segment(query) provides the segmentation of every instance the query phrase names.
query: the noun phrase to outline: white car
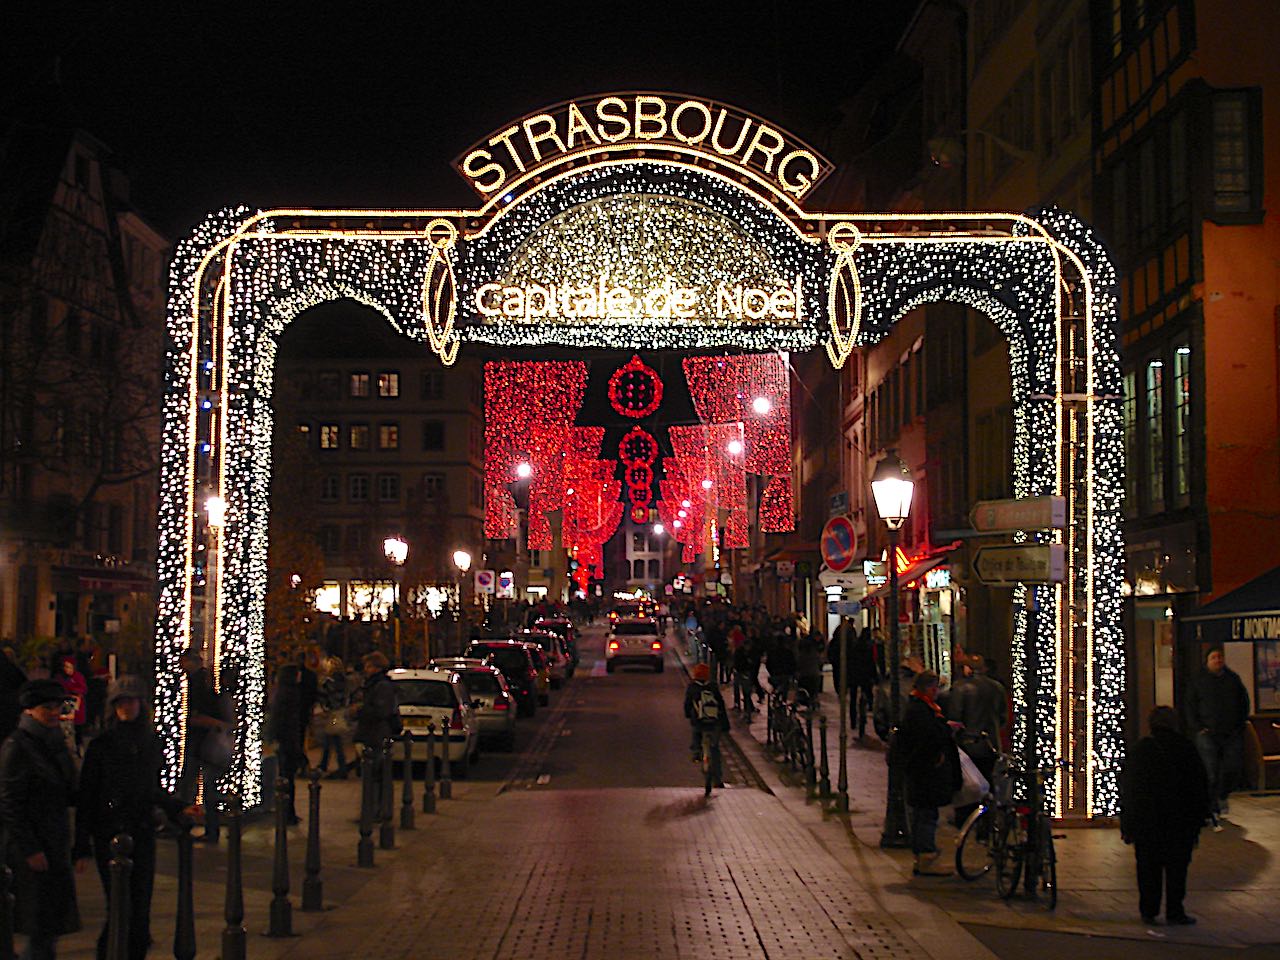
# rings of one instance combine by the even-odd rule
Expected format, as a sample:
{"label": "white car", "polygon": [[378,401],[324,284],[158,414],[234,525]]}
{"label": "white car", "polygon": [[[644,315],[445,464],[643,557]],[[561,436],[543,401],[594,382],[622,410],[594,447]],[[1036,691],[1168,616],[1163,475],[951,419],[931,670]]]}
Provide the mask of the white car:
{"label": "white car", "polygon": [[613,673],[617,665],[629,663],[647,665],[660,674],[664,669],[664,647],[656,619],[647,617],[629,617],[618,619],[612,622],[606,643],[605,653],[607,673]]}
{"label": "white car", "polygon": [[460,674],[474,703],[481,739],[494,743],[501,749],[508,751],[514,750],[517,705],[502,673],[497,667],[478,659],[457,657],[431,661],[431,666],[455,671]]}
{"label": "white car", "polygon": [[427,725],[434,722],[436,737],[436,752],[439,756],[441,732],[447,731],[451,776],[465,779],[470,765],[479,759],[479,725],[473,700],[459,672],[447,669],[429,668],[425,669],[395,669],[388,672],[389,679],[395,684],[402,723],[413,739],[412,755],[414,759],[427,760]]}

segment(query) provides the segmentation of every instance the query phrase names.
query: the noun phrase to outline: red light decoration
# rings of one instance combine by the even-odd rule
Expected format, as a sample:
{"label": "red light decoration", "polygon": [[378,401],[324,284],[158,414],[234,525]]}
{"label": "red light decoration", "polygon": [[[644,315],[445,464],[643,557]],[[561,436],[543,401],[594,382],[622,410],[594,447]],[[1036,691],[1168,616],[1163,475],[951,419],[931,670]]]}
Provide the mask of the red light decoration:
{"label": "red light decoration", "polygon": [[626,464],[637,462],[642,462],[651,466],[656,460],[659,448],[656,439],[641,427],[635,426],[624,436],[619,446],[619,459]]}
{"label": "red light decoration", "polygon": [[[739,458],[731,456],[726,449],[732,439],[742,439],[742,423],[729,423],[669,428],[669,434],[679,467],[686,480],[682,498],[707,505],[709,515],[720,509],[728,510],[723,546],[730,548],[746,547],[749,543],[747,525],[745,472]],[[710,479],[712,484],[705,486],[704,481]]]}
{"label": "red light decoration", "polygon": [[663,386],[660,378],[655,370],[642,362],[638,355],[634,355],[629,361],[614,372],[608,383],[609,399],[614,410],[621,415],[636,419],[648,416],[655,412],[661,404]]}
{"label": "red light decoration", "polygon": [[[741,424],[744,449],[741,465],[747,472],[770,478],[761,495],[758,520],[764,532],[788,532],[794,530],[794,513],[791,485],[791,448],[790,381],[785,357],[775,353],[726,356],[686,357],[683,367],[698,416],[706,424]],[[770,412],[762,415],[755,412],[753,402],[758,396],[769,400]]]}
{"label": "red light decoration", "polygon": [[562,507],[564,451],[573,434],[572,423],[582,403],[587,379],[587,364],[574,361],[536,362],[501,361],[485,363],[485,537],[504,540],[512,535],[518,510],[507,484],[516,479],[515,466],[522,460],[533,466],[529,495],[529,546],[533,549],[550,549],[551,539],[546,513]]}
{"label": "red light decoration", "polygon": [[597,459],[605,434],[603,427],[575,427],[571,430],[562,477],[564,486],[562,536],[563,545],[578,560],[579,566],[573,577],[584,592],[593,577],[603,577],[602,545],[613,536],[624,514],[624,506],[619,500],[621,485],[614,477],[617,462]]}

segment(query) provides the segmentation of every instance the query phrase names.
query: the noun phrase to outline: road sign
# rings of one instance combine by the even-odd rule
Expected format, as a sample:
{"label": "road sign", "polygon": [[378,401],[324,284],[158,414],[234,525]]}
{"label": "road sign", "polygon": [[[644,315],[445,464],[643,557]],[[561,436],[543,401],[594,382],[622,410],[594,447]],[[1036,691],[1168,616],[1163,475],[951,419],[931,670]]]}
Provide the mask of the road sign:
{"label": "road sign", "polygon": [[496,586],[496,576],[495,571],[487,569],[479,569],[475,571],[475,592],[481,594],[494,594]]}
{"label": "road sign", "polygon": [[828,608],[832,614],[840,616],[855,616],[861,608],[861,602],[856,600],[831,602]]}
{"label": "road sign", "polygon": [[1066,502],[1063,496],[1047,495],[1038,497],[980,501],[973,507],[970,517],[974,530],[990,533],[1045,529],[1063,529],[1066,525]]}
{"label": "road sign", "polygon": [[845,514],[849,511],[849,496],[847,491],[842,491],[831,496],[829,500],[829,516],[833,517]]}
{"label": "road sign", "polygon": [[974,559],[974,570],[980,581],[989,585],[1011,585],[1021,582],[1037,583],[1062,582],[1065,574],[1065,544],[1029,544],[1022,545],[987,546],[979,548]]}
{"label": "road sign", "polygon": [[820,538],[820,548],[823,559],[829,569],[838,572],[848,569],[853,563],[857,548],[857,534],[852,522],[848,516],[841,515],[831,518],[825,525]]}
{"label": "road sign", "polygon": [[778,579],[785,582],[793,579],[795,571],[795,563],[791,561],[780,560],[776,562],[776,570]]}
{"label": "road sign", "polygon": [[515,586],[514,573],[511,571],[502,571],[498,576],[496,595],[498,599],[515,599]]}

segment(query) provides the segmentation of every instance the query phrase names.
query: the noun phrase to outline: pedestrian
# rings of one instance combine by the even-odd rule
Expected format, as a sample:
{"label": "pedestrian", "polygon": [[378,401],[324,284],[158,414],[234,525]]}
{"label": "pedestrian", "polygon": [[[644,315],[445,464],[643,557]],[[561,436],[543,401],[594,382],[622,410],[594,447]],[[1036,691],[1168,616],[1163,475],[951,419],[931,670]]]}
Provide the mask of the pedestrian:
{"label": "pedestrian", "polygon": [[815,630],[799,640],[796,658],[796,673],[798,685],[808,693],[811,703],[817,703],[817,699],[822,690],[822,670],[825,652],[822,634]]}
{"label": "pedestrian", "polygon": [[374,651],[363,658],[363,666],[365,678],[360,705],[356,709],[357,719],[355,742],[372,748],[377,756],[381,752],[385,740],[397,737],[402,729],[396,692],[387,674],[390,664],[388,658],[380,652]]}
{"label": "pedestrian", "polygon": [[[106,704],[108,711],[103,732],[93,739],[86,750],[81,776],[76,816],[74,853],[77,862],[92,857],[96,864],[110,915],[112,892],[110,869],[112,838],[126,833],[133,841],[129,879],[129,959],[143,960],[151,943],[150,913],[156,864],[156,823],[179,816],[181,803],[161,788],[160,776],[164,761],[163,748],[147,711],[147,689],[139,676],[121,675],[108,689]],[[106,960],[109,919],[97,940],[97,960]]]}
{"label": "pedestrian", "polygon": [[73,654],[61,657],[60,670],[56,678],[65,691],[65,699],[75,699],[74,719],[75,742],[77,747],[83,742],[83,733],[87,718],[87,700],[88,686],[84,675],[77,667],[76,660]]}
{"label": "pedestrian", "polygon": [[1229,813],[1228,798],[1240,775],[1243,763],[1244,730],[1249,714],[1249,696],[1239,675],[1225,665],[1224,653],[1222,647],[1212,647],[1206,654],[1204,667],[1191,678],[1187,691],[1186,710],[1188,729],[1194,733],[1195,743],[1209,778],[1214,822]]}
{"label": "pedestrian", "polygon": [[[1004,686],[986,674],[984,660],[980,655],[968,656],[961,654],[957,659],[961,674],[951,685],[945,711],[947,718],[959,722],[962,726],[956,737],[959,747],[965,751],[986,779],[991,781],[1001,739],[1000,732],[1005,723],[1007,696]],[[957,810],[958,819],[961,811]]]}
{"label": "pedestrian", "polygon": [[231,729],[234,719],[216,690],[211,672],[203,666],[203,657],[196,648],[188,647],[180,653],[178,662],[187,679],[186,732],[178,793],[184,804],[195,808],[195,817],[204,819],[205,830],[201,840],[216,843],[219,836],[219,823],[217,815],[216,781],[229,769],[232,757]]}
{"label": "pedestrian", "polygon": [[306,740],[317,703],[319,702],[319,650],[313,646],[300,651],[298,659],[299,672],[301,740],[303,745],[301,756],[302,770],[310,764],[305,748]]}
{"label": "pedestrian", "polygon": [[935,842],[939,807],[948,804],[962,783],[960,763],[953,732],[955,726],[946,720],[937,702],[939,678],[934,671],[924,670],[915,675],[899,729],[894,736],[889,755],[889,764],[900,764],[905,780],[914,858],[913,874],[925,876],[948,876],[950,871],[936,865],[940,853]]}
{"label": "pedestrian", "polygon": [[287,822],[291,825],[299,823],[294,802],[296,775],[302,763],[304,727],[300,720],[303,707],[303,694],[298,663],[290,663],[278,669],[268,704],[270,739],[276,743],[277,775],[285,781],[285,798],[288,804]]}
{"label": "pedestrian", "polygon": [[709,739],[712,784],[718,787],[724,787],[720,747],[719,743],[721,734],[729,729],[728,716],[724,701],[717,684],[711,680],[711,672],[708,664],[700,663],[692,667],[692,680],[686,688],[684,703],[684,714],[691,726],[690,752],[693,762],[700,762],[702,758],[702,742],[704,733]]}
{"label": "pedestrian", "polygon": [[1184,909],[1188,867],[1199,832],[1211,811],[1211,798],[1208,777],[1195,745],[1180,732],[1178,714],[1169,706],[1156,706],[1148,716],[1149,735],[1141,739],[1126,762],[1121,779],[1121,832],[1124,843],[1134,845],[1141,919],[1150,926],[1159,914],[1163,884],[1166,923],[1188,926],[1197,922]]}
{"label": "pedestrian", "polygon": [[335,756],[336,768],[328,779],[346,779],[348,773],[343,741],[348,734],[347,708],[349,703],[346,671],[341,659],[333,655],[323,662],[323,674],[320,684],[320,738],[322,746],[319,770],[327,773],[330,755]]}
{"label": "pedestrian", "polygon": [[56,680],[38,680],[25,683],[18,696],[22,714],[17,727],[0,748],[0,822],[4,827],[4,856],[13,873],[14,930],[29,937],[23,957],[32,960],[54,960],[57,937],[80,929],[71,854],[72,838],[69,811],[76,789],[75,763],[60,726],[66,691]]}
{"label": "pedestrian", "polygon": [[865,627],[852,638],[850,647],[849,682],[850,711],[855,718],[859,741],[864,740],[867,715],[873,711],[874,689],[879,679],[875,644],[869,627]]}

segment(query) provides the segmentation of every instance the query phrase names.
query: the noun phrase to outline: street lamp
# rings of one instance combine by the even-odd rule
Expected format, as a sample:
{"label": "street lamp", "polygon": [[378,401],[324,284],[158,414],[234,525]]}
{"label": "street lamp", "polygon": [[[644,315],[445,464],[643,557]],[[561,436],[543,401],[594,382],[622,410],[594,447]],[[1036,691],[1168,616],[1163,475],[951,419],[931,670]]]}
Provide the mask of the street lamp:
{"label": "street lamp", "polygon": [[[900,662],[900,644],[898,614],[898,584],[897,551],[899,532],[909,515],[914,485],[910,471],[894,450],[890,450],[877,466],[870,482],[878,513],[886,526],[888,534],[888,589],[886,611],[889,628],[891,737],[895,735],[901,718]],[[880,844],[884,847],[903,847],[909,843],[904,804],[903,773],[900,763],[890,764],[885,818]]]}
{"label": "street lamp", "polygon": [[401,583],[403,567],[408,555],[409,548],[407,542],[402,538],[397,536],[384,539],[383,547],[385,556],[396,568],[396,574],[393,586],[394,648],[394,658],[397,666],[401,665],[401,620],[400,603]]}
{"label": "street lamp", "polygon": [[457,607],[456,620],[458,627],[457,649],[461,650],[465,625],[464,627],[463,579],[471,568],[472,562],[472,556],[468,551],[460,549],[454,551],[452,557],[454,565],[458,572],[456,580]]}

